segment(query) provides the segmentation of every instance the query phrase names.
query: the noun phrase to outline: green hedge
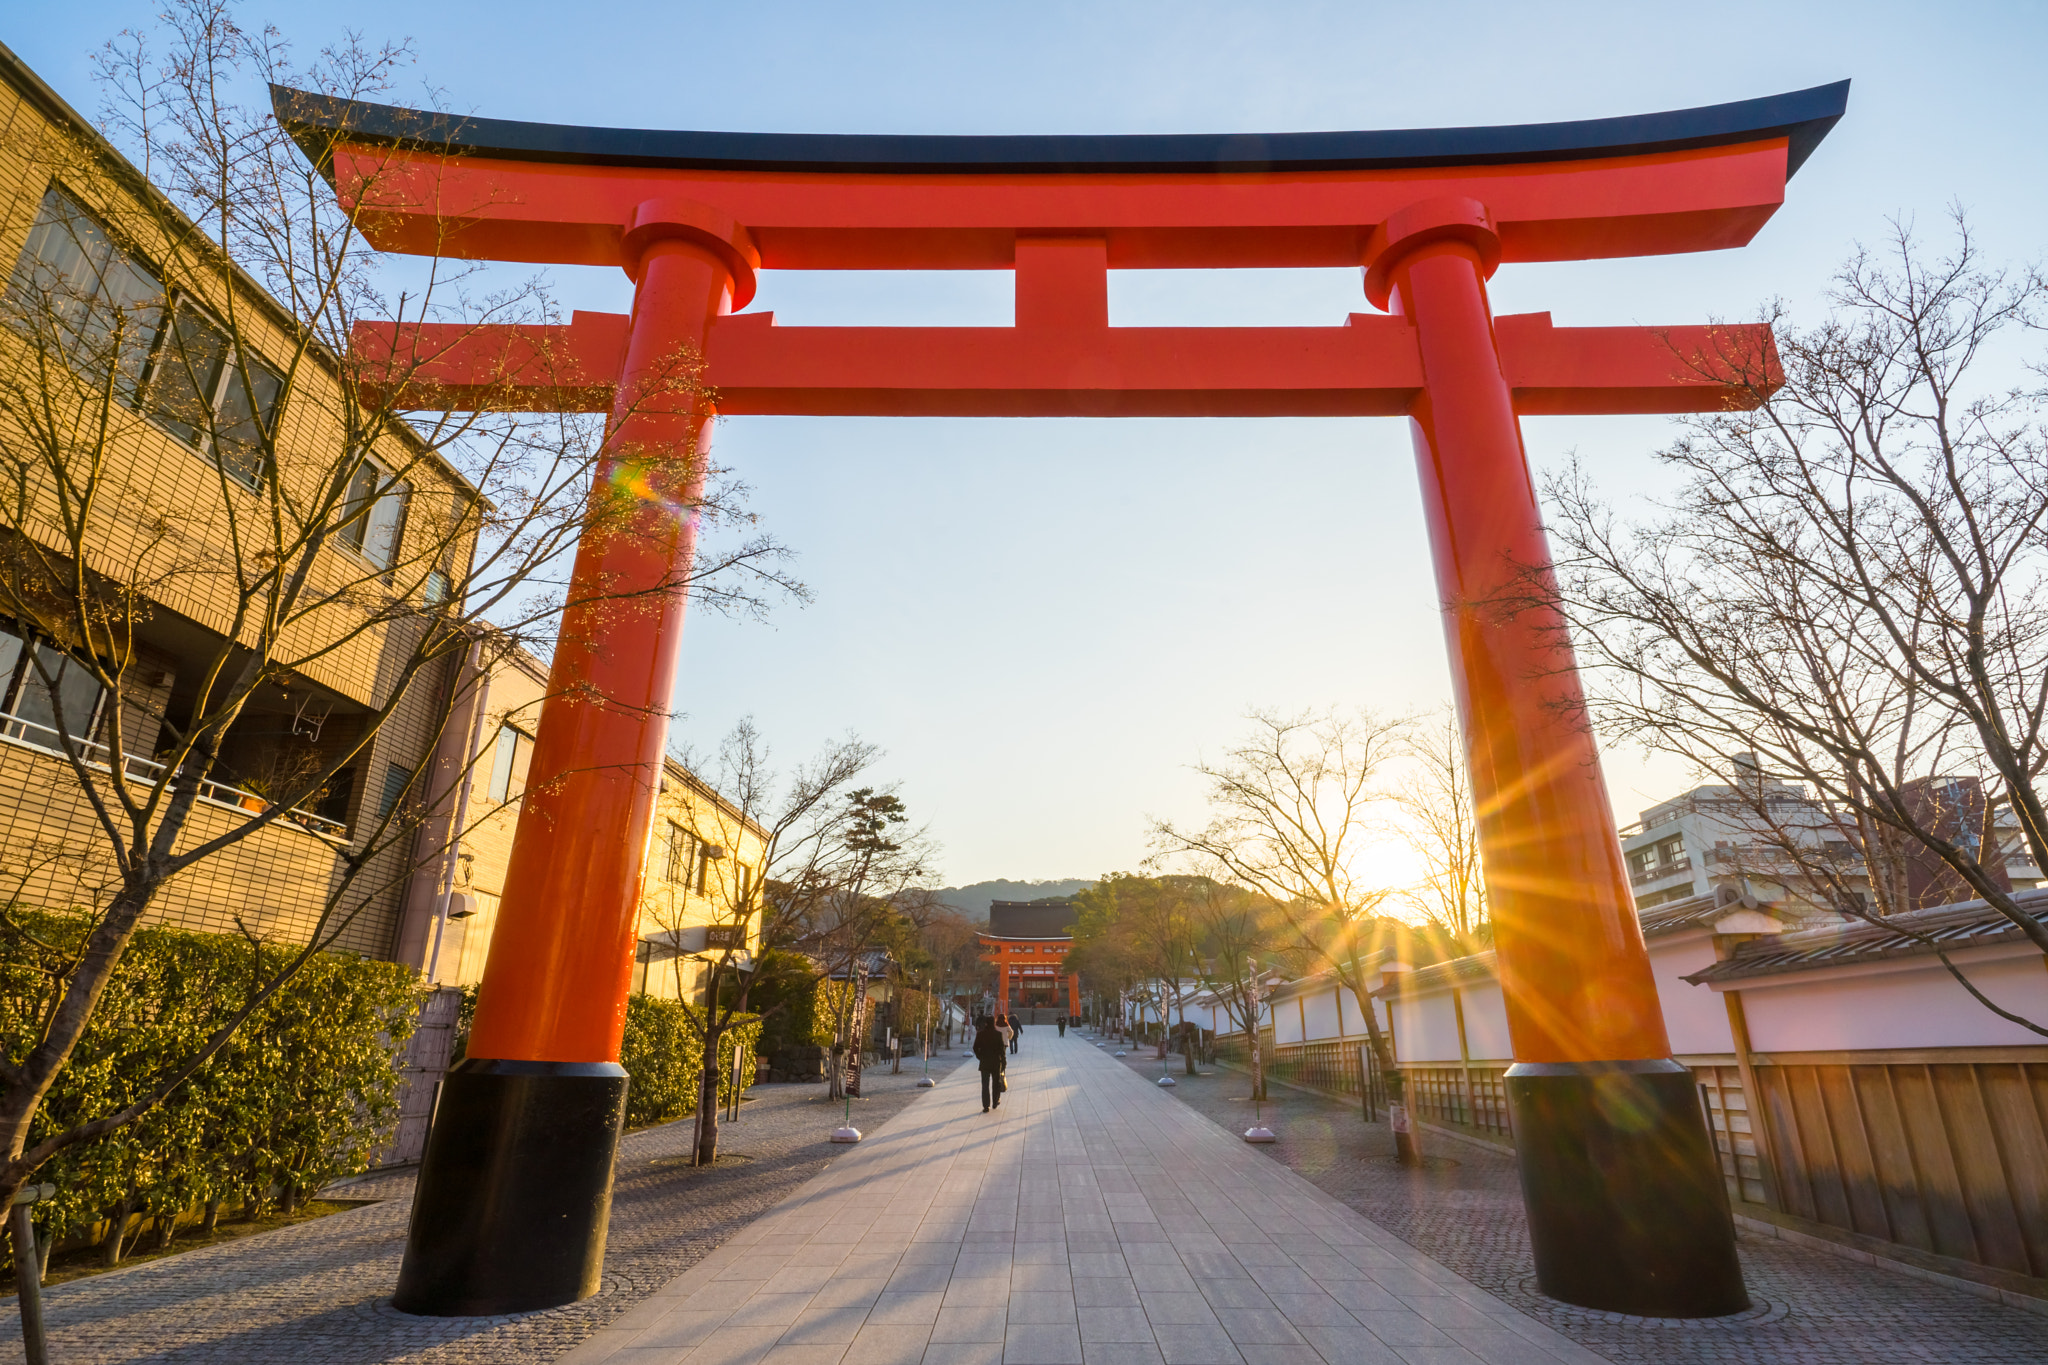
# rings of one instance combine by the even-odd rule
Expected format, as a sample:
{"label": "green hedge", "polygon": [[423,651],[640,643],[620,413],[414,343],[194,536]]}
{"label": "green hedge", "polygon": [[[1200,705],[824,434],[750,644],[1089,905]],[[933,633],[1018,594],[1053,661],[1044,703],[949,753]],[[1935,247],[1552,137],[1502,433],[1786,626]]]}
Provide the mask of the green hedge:
{"label": "green hedge", "polygon": [[825,980],[808,957],[784,949],[764,953],[748,998],[749,1007],[766,1018],[758,1050],[770,1057],[790,1047],[830,1045],[838,1012],[849,985]]}
{"label": "green hedge", "polygon": [[[398,1061],[414,1030],[422,993],[415,972],[398,965],[327,952],[317,956],[248,1019],[229,1042],[167,1101],[121,1129],[58,1153],[34,1178],[57,1186],[56,1198],[36,1205],[36,1222],[45,1238],[74,1236],[137,1213],[154,1219],[159,1241],[167,1241],[180,1214],[204,1207],[210,1220],[224,1203],[255,1213],[277,1189],[289,1204],[336,1178],[360,1172],[389,1140],[397,1115]],[[221,936],[153,926],[137,933],[69,1064],[58,1076],[31,1131],[30,1143],[131,1102],[168,1065],[190,1055],[292,950]],[[55,981],[67,970],[91,923],[84,915],[15,909],[15,929],[0,928],[0,1042],[16,1057],[29,1048]]]}
{"label": "green hedge", "polygon": [[[637,994],[629,998],[620,1062],[628,1074],[627,1123],[634,1128],[694,1113],[703,1054],[702,1042],[693,1020],[696,1010],[686,1002]],[[733,1049],[738,1046],[751,1059],[761,1027],[754,1015],[740,1015],[720,1038],[720,1104],[733,1103]],[[750,1070],[743,1079],[750,1086],[753,1077]]]}
{"label": "green hedge", "polygon": [[[703,1044],[691,1022],[695,1008],[679,1001],[634,993],[629,997],[620,1061],[629,1076],[627,1125],[639,1128],[694,1113]],[[721,1039],[720,1103],[732,1103],[732,1048],[741,1045],[751,1056],[761,1035],[761,1024],[754,1014],[739,1015]],[[464,986],[452,1062],[463,1059],[476,1006],[477,986]]]}

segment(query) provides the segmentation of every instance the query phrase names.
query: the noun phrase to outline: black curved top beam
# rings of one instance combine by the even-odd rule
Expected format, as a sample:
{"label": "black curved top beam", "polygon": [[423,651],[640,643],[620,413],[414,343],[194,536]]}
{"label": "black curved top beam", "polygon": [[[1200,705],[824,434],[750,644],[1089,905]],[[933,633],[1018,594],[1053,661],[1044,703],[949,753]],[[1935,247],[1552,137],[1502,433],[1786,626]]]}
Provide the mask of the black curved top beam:
{"label": "black curved top beam", "polygon": [[468,117],[343,99],[273,85],[275,115],[310,157],[328,172],[328,149],[336,139],[495,158],[585,165],[779,172],[1009,174],[1264,172],[1427,168],[1604,158],[1730,145],[1778,136],[1789,137],[1788,177],[1798,169],[1846,110],[1849,80],[1785,94],[1678,111],[1582,121],[1466,128],[1264,134],[1189,134],[966,136],[754,133],[614,129]]}

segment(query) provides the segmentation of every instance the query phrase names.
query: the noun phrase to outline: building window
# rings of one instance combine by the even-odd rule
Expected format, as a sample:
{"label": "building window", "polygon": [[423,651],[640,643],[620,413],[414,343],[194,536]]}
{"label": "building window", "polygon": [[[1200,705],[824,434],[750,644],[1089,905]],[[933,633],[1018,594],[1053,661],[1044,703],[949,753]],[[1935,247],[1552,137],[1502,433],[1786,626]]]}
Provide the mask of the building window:
{"label": "building window", "polygon": [[683,827],[674,822],[668,822],[664,877],[667,882],[677,884],[685,882],[689,876],[691,836]]}
{"label": "building window", "polygon": [[260,362],[245,368],[234,354],[231,339],[225,331],[196,310],[189,299],[179,299],[171,326],[163,330],[148,377],[147,409],[158,424],[216,462],[225,473],[251,489],[261,487],[266,465],[263,440],[273,428],[283,378]]}
{"label": "building window", "polygon": [[91,376],[104,377],[110,362],[119,375],[115,390],[133,404],[163,319],[164,288],[153,274],[114,244],[106,230],[60,189],[53,186],[46,192],[24,250],[12,273],[7,294],[7,318],[19,331],[47,337],[70,364]]}
{"label": "building window", "polygon": [[378,816],[380,821],[390,816],[405,795],[412,780],[412,770],[395,763],[387,766],[379,801]]}
{"label": "building window", "polygon": [[47,337],[72,365],[93,378],[115,373],[114,393],[248,487],[261,487],[265,472],[264,440],[272,431],[284,381],[262,361],[237,357],[231,336],[186,296],[170,302],[158,276],[114,243],[109,233],[71,197],[54,185],[46,192],[27,243],[10,277],[6,311],[16,330]]}
{"label": "building window", "polygon": [[492,769],[488,790],[488,800],[501,803],[514,799],[523,793],[531,756],[532,738],[513,726],[501,725],[495,744]]}
{"label": "building window", "polygon": [[[339,538],[344,544],[380,569],[390,569],[398,559],[408,488],[366,459],[352,477]],[[442,575],[444,598],[446,580]]]}
{"label": "building window", "polygon": [[18,633],[12,625],[0,622],[0,709],[7,717],[5,735],[45,749],[61,750],[58,711],[62,711],[62,730],[76,740],[89,742],[96,731],[105,691],[86,665],[58,650]]}

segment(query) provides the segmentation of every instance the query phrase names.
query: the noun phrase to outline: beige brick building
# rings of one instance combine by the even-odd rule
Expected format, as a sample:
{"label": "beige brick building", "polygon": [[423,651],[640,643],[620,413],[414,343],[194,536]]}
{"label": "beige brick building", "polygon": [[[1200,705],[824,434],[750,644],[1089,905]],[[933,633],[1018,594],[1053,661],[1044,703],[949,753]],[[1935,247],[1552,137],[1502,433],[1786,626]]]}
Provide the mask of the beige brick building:
{"label": "beige brick building", "polygon": [[[68,104],[0,45],[0,268],[9,305],[0,317],[0,463],[31,476],[0,480],[0,557],[24,543],[83,562],[90,577],[143,600],[117,689],[104,689],[48,624],[0,617],[0,897],[40,906],[90,905],[112,886],[108,839],[63,748],[66,732],[97,761],[144,783],[160,775],[164,740],[191,715],[207,669],[227,641],[251,639],[234,537],[290,499],[310,501],[341,455],[348,394],[286,310],[227,262]],[[263,683],[219,746],[218,761],[177,847],[185,849],[248,826],[288,776],[374,737],[322,792],[169,881],[152,906],[152,916],[184,927],[304,943],[349,859],[363,861],[338,947],[414,965],[439,984],[469,984],[481,979],[522,800],[547,672],[540,660],[487,636],[399,688],[399,675],[465,567],[472,542],[450,534],[478,493],[406,428],[380,433],[358,515],[313,563],[331,605],[285,634],[283,653],[303,656],[290,675]],[[636,990],[691,997],[719,943],[751,943],[766,838],[760,828],[673,760],[666,764],[647,858]],[[35,480],[37,430],[20,405],[81,376],[116,386],[96,411],[111,430],[90,449],[106,462],[113,503],[67,537],[61,508]],[[417,834],[365,859],[365,839],[401,801],[422,816]],[[53,299],[77,315],[40,334],[28,309]],[[133,336],[93,351],[94,327],[119,318]],[[36,653],[61,674],[56,705],[31,660]],[[349,616],[359,606],[379,621],[368,630]],[[275,436],[267,454],[250,423]]]}
{"label": "beige brick building", "polygon": [[[278,508],[314,498],[336,466],[344,394],[332,363],[277,302],[225,262],[74,109],[0,46],[0,267],[9,306],[0,334],[0,551],[14,567],[56,555],[121,606],[129,635],[113,690],[76,661],[86,645],[64,638],[61,609],[33,620],[0,613],[0,852],[11,898],[31,905],[82,905],[107,894],[111,845],[61,749],[68,733],[107,775],[115,766],[145,784],[158,775],[167,732],[191,716],[224,644],[259,638],[248,608],[249,536]],[[281,632],[293,668],[259,682],[243,714],[218,742],[218,758],[179,849],[249,824],[293,778],[352,746],[389,710],[374,738],[311,800],[167,883],[151,913],[187,927],[303,942],[363,833],[399,801],[434,742],[455,669],[438,663],[401,688],[399,676],[463,568],[469,547],[453,535],[476,491],[406,430],[382,432],[347,491],[355,517],[312,563],[320,610]],[[382,958],[396,955],[411,851],[399,846],[369,860],[351,895],[339,946]],[[58,496],[51,430],[102,461],[100,496],[87,517]],[[52,393],[68,384],[87,397],[102,384],[98,436],[28,421],[39,384]]]}
{"label": "beige brick building", "polygon": [[[430,767],[431,817],[420,833],[423,850],[446,850],[424,863],[408,892],[398,957],[421,967],[439,984],[470,985],[480,981],[496,921],[546,679],[545,666],[520,650],[492,660],[481,646],[465,662],[457,687],[457,712]],[[727,940],[714,930],[739,931],[732,945],[749,955],[758,945],[760,880],[768,836],[758,824],[675,760],[666,759],[644,866],[640,935],[633,989],[669,998],[698,998],[709,963]]]}

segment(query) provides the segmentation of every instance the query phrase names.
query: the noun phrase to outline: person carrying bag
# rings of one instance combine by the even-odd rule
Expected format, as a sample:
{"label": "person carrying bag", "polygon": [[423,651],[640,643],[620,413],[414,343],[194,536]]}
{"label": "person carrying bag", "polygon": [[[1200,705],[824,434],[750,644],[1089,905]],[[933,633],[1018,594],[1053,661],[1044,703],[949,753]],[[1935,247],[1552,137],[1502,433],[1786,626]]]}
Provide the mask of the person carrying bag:
{"label": "person carrying bag", "polygon": [[993,1020],[985,1017],[978,1025],[971,1051],[977,1059],[981,1076],[982,1105],[984,1113],[999,1105],[1006,1086],[1004,1075],[1008,1053],[1006,1041]]}

